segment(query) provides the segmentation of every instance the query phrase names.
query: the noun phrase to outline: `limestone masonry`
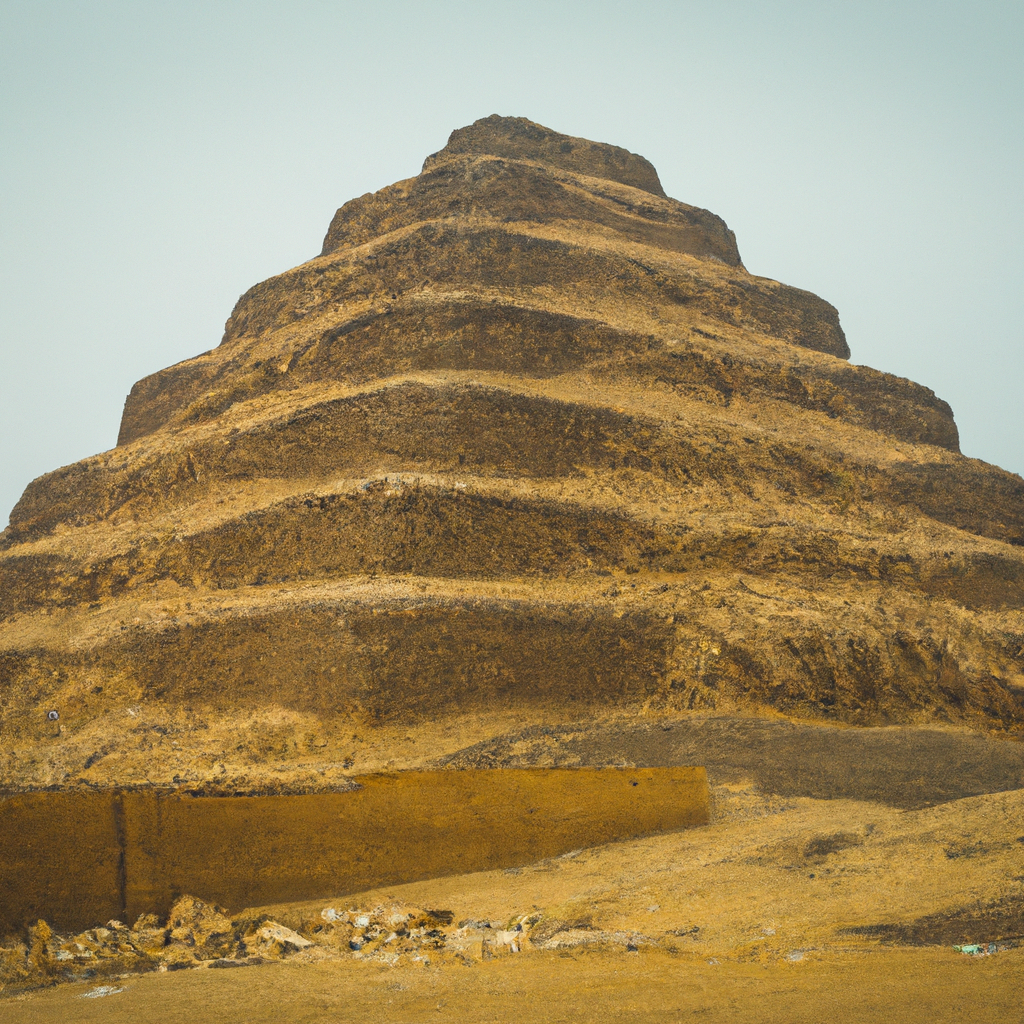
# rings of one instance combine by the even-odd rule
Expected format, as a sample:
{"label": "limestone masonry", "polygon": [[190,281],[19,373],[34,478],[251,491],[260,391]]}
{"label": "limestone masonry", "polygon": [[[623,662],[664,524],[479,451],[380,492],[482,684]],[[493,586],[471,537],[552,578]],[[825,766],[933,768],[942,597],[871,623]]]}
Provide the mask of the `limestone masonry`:
{"label": "limestone masonry", "polygon": [[237,303],[218,348],[141,380],[127,398],[117,447],[30,483],[0,540],[0,780],[5,787],[172,784],[255,792],[317,789],[346,773],[414,766],[526,724],[698,713],[784,715],[836,724],[953,723],[1006,734],[1024,727],[1024,480],[960,453],[951,409],[925,387],[852,363],[836,310],[820,297],[746,272],[732,232],[718,216],[666,197],[651,163],[625,150],[560,135],[524,119],[493,116],[457,131],[416,177],[346,203],[332,219],[320,256],[250,289]]}

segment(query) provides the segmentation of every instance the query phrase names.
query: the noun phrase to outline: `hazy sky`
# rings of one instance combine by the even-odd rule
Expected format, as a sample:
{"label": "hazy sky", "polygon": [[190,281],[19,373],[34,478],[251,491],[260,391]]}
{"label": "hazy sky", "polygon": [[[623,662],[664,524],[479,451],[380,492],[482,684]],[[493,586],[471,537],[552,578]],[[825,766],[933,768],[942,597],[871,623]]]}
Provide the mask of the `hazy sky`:
{"label": "hazy sky", "polygon": [[925,383],[954,406],[964,453],[1024,472],[1024,180],[1024,3],[634,2],[541,3],[319,2],[0,1],[0,526],[31,478],[114,445],[124,397],[136,379],[215,346],[236,298],[250,285],[316,255],[334,209],[350,198],[417,173],[424,157],[444,145],[450,130],[492,113],[526,116],[562,132],[625,146],[653,160],[669,195],[719,213],[735,231],[747,269],[816,292],[838,306],[854,360]]}

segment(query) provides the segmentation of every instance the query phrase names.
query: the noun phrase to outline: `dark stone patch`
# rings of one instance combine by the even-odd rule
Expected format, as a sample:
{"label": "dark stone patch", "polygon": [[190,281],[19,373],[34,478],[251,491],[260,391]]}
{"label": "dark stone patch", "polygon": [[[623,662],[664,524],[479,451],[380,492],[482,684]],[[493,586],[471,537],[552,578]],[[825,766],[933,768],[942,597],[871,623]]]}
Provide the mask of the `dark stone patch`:
{"label": "dark stone patch", "polygon": [[986,905],[979,903],[926,916],[909,923],[885,923],[839,928],[840,935],[876,938],[885,943],[911,946],[967,944],[1004,943],[1016,945],[1024,938],[1024,896],[1014,895]]}

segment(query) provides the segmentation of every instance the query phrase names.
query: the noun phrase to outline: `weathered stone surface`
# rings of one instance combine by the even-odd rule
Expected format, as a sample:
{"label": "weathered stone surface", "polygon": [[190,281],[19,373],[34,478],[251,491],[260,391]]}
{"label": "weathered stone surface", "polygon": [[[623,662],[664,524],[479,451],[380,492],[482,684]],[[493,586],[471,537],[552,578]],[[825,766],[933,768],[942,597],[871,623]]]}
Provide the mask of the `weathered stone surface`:
{"label": "weathered stone surface", "polygon": [[427,159],[423,167],[425,171],[455,156],[465,154],[480,154],[504,157],[514,160],[533,160],[546,165],[565,169],[577,174],[609,179],[661,196],[665,195],[654,167],[644,158],[618,147],[560,134],[524,118],[493,115],[452,133],[445,148]]}
{"label": "weathered stone surface", "polygon": [[522,119],[491,117],[455,133],[418,176],[344,204],[331,223],[320,256],[255,286],[238,300],[219,347],[139,381],[127,398],[118,447],[30,483],[0,538],[0,720],[7,738],[0,777],[9,786],[147,782],[283,787],[344,772],[420,765],[500,733],[594,715],[779,714],[861,725],[940,723],[1016,735],[1024,724],[1024,480],[961,454],[950,407],[925,387],[852,363],[836,310],[820,297],[746,272],[732,233],[719,217],[666,197],[651,164],[626,150],[561,135]]}
{"label": "weathered stone surface", "polygon": [[169,939],[169,928],[162,926],[158,917],[153,914],[141,914],[132,927],[129,941],[139,952],[154,956],[159,955],[167,944]]}
{"label": "weathered stone surface", "polygon": [[223,911],[191,896],[183,896],[172,907],[167,924],[168,944],[183,946],[198,959],[216,959],[232,953],[238,946],[232,923]]}

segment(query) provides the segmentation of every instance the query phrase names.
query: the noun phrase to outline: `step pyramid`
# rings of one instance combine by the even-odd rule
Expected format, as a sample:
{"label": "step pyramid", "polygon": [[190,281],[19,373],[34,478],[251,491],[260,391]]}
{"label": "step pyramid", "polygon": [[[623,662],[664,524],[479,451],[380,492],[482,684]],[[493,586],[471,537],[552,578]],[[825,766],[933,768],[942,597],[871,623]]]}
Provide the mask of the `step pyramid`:
{"label": "step pyramid", "polygon": [[853,363],[835,308],[813,294],[746,272],[733,233],[718,216],[667,197],[650,162],[623,149],[562,135],[524,119],[492,116],[456,131],[415,177],[345,203],[330,223],[320,256],[251,288],[237,303],[217,348],[139,381],[127,397],[117,447],[32,481],[0,538],[0,780],[10,785],[215,778],[244,755],[252,773],[297,762],[343,764],[348,737],[443,736],[537,722],[705,712],[785,716],[858,725],[938,722],[1015,734],[1024,724],[1024,480],[960,453],[951,408],[924,386]]}

